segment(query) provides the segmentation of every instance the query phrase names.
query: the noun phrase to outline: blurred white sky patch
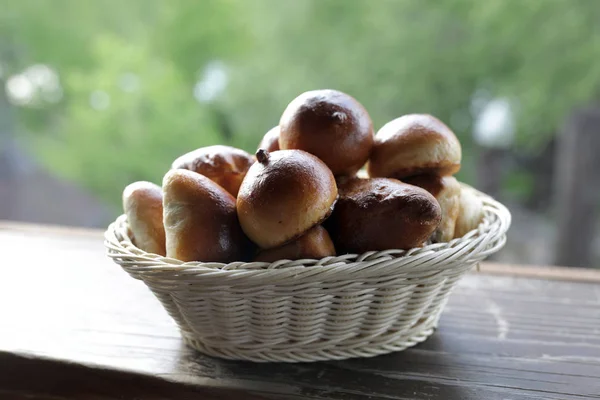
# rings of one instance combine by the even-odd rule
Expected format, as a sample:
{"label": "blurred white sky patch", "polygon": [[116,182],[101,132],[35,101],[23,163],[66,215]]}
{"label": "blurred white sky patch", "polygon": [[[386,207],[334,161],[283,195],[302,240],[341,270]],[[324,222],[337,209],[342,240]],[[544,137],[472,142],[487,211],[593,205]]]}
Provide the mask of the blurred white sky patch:
{"label": "blurred white sky patch", "polygon": [[30,104],[33,100],[35,89],[32,82],[25,76],[22,74],[17,74],[19,75],[14,75],[9,78],[6,83],[6,89],[9,99],[13,104],[18,105],[25,105]]}
{"label": "blurred white sky patch", "polygon": [[219,61],[215,61],[208,63],[202,72],[200,78],[195,85],[193,90],[193,94],[196,100],[202,103],[206,103],[214,101],[215,99],[225,91],[229,80],[225,64]]}
{"label": "blurred white sky patch", "polygon": [[515,120],[513,107],[509,99],[505,98],[496,98],[489,100],[485,99],[485,94],[481,93],[474,96],[472,104],[472,110],[474,117],[474,121],[473,134],[475,142],[484,147],[504,149],[513,146],[515,135]]}
{"label": "blurred white sky patch", "polygon": [[103,91],[98,90],[91,93],[89,101],[92,108],[99,111],[107,109],[110,105],[110,98],[109,94]]}
{"label": "blurred white sky patch", "polygon": [[49,66],[42,64],[36,64],[27,68],[22,72],[12,76],[6,81],[6,91],[10,101],[14,104],[23,106],[30,105],[36,105],[41,102],[56,103],[62,99],[63,92],[58,74]]}

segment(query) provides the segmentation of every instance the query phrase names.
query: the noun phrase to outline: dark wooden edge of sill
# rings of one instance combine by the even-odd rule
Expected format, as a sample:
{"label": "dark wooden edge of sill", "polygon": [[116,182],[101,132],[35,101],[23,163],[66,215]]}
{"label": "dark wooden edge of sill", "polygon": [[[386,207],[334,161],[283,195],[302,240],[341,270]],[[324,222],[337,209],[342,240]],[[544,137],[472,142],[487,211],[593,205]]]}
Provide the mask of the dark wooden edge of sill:
{"label": "dark wooden edge of sill", "polygon": [[256,400],[273,399],[271,395],[251,392],[241,387],[226,388],[211,385],[201,386],[172,381],[159,376],[153,376],[129,371],[70,362],[64,360],[0,351],[0,398],[21,399],[82,399],[86,398],[103,399],[142,399],[152,400],[176,398],[200,398],[204,400],[223,399],[243,399]]}

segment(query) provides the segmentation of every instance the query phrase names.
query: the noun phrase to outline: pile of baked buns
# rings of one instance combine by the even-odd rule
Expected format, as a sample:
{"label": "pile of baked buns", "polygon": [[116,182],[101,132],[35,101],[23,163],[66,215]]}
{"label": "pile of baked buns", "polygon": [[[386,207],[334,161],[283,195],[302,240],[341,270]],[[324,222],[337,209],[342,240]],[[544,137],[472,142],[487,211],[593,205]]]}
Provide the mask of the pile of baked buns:
{"label": "pile of baked buns", "polygon": [[141,250],[185,261],[219,262],[250,261],[274,262],[278,260],[315,259],[342,254],[393,249],[410,249],[432,243],[450,241],[476,228],[482,218],[483,202],[470,190],[462,190],[454,175],[461,167],[461,146],[455,134],[443,123],[431,115],[423,114],[406,115],[386,123],[375,135],[371,118],[363,106],[351,96],[335,90],[317,90],[303,93],[292,101],[284,111],[278,125],[265,134],[255,155],[233,147],[218,145],[197,149],[176,159],[162,180],[162,187],[149,182],[134,182],[123,191],[123,204],[133,242]]}

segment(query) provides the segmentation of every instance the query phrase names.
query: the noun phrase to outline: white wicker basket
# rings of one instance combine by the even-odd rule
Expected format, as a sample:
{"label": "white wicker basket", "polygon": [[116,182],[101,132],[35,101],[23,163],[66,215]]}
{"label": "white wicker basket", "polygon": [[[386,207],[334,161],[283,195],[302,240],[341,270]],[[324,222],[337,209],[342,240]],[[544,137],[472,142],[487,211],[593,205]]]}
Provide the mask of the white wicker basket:
{"label": "white wicker basket", "polygon": [[158,298],[179,327],[186,343],[203,353],[223,358],[257,361],[300,362],[374,356],[401,350],[423,341],[433,332],[450,293],[459,278],[476,264],[503,246],[510,223],[510,214],[504,206],[480,192],[475,192],[484,201],[484,217],[478,228],[461,238],[408,251],[393,250],[343,255],[316,260],[278,261],[272,264],[235,262],[231,264],[191,262],[187,263],[143,252],[131,243],[125,216],[120,217],[106,230],[105,241],[109,256],[132,276],[143,281]]}

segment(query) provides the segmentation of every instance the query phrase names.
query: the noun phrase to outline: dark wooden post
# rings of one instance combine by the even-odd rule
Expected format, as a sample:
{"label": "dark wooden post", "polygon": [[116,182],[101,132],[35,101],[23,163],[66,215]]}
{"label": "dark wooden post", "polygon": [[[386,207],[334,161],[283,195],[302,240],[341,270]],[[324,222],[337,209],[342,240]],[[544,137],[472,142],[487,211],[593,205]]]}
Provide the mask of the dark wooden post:
{"label": "dark wooden post", "polygon": [[0,78],[0,219],[9,219],[14,213],[14,209],[16,205],[16,195],[15,190],[17,176],[12,156],[13,156],[15,122],[12,107],[8,100],[5,90],[5,81]]}
{"label": "dark wooden post", "polygon": [[481,146],[479,149],[476,165],[476,180],[478,189],[493,197],[497,197],[501,194],[502,182],[506,168],[507,159],[506,154],[506,150],[501,148],[491,148]]}
{"label": "dark wooden post", "polygon": [[596,106],[575,112],[566,122],[558,137],[556,153],[554,196],[555,200],[558,227],[555,260],[555,264],[567,266],[592,267],[592,245],[594,237],[598,209],[600,197],[600,107]]}

